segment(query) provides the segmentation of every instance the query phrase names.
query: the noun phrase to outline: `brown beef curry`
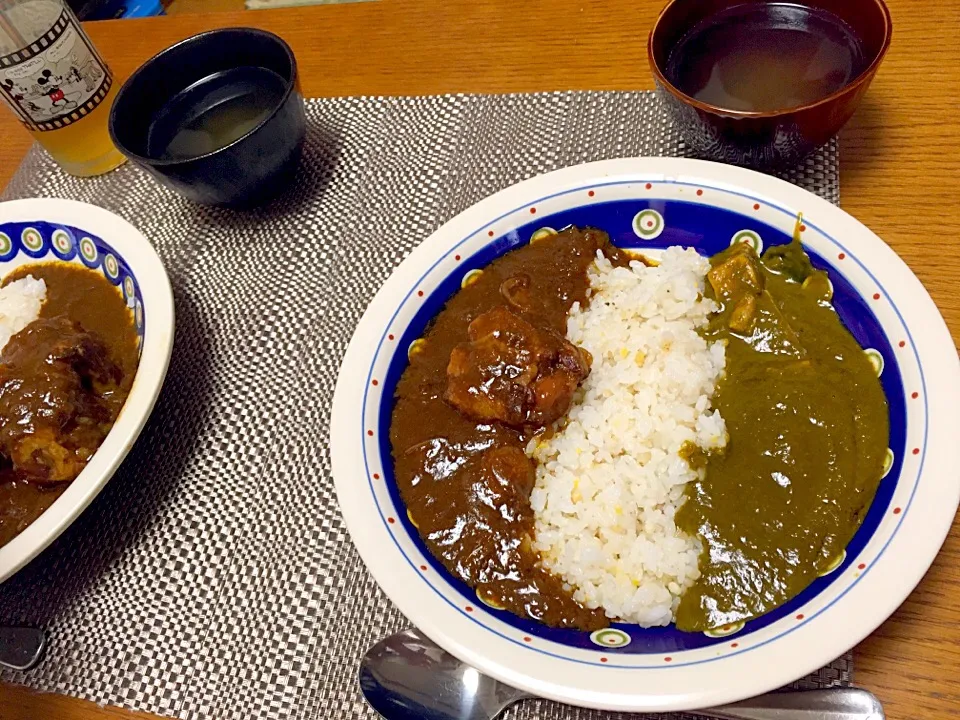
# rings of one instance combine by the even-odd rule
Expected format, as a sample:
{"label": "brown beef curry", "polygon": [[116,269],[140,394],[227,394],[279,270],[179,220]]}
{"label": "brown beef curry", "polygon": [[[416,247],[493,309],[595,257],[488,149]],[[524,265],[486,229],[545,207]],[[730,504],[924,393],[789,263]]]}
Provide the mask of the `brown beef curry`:
{"label": "brown beef curry", "polygon": [[514,250],[485,267],[478,278],[454,295],[429,326],[398,385],[391,427],[391,439],[397,481],[411,518],[432,553],[454,574],[476,589],[483,601],[550,625],[594,630],[607,624],[602,611],[586,609],[573,600],[560,579],[540,567],[538,553],[530,546],[535,522],[528,498],[534,483],[534,465],[523,452],[527,442],[536,433],[565,414],[577,384],[589,371],[590,355],[565,340],[566,318],[572,303],[585,301],[588,287],[587,271],[600,249],[614,263],[625,264],[628,259],[610,244],[605,232],[572,228]]}
{"label": "brown beef curry", "polygon": [[39,318],[11,338],[0,355],[0,545],[6,544],[44,512],[80,473],[111,429],[129,393],[139,361],[137,339],[132,314],[117,289],[96,271],[65,263],[44,263],[22,266],[5,278],[4,285],[29,275],[45,281],[48,293]]}

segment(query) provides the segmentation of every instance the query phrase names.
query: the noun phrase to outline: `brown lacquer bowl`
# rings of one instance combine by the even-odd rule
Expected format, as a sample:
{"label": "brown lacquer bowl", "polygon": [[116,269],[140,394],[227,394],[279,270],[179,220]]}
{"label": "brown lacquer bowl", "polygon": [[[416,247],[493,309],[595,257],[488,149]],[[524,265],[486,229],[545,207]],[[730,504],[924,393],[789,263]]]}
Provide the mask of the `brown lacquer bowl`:
{"label": "brown lacquer bowl", "polygon": [[700,21],[727,8],[752,2],[752,0],[672,0],[660,14],[649,35],[648,56],[659,94],[688,145],[699,155],[719,161],[755,167],[770,167],[794,164],[835,135],[853,115],[881,63],[891,40],[892,23],[889,11],[882,0],[803,0],[803,5],[832,12],[849,25],[861,41],[864,69],[843,87],[822,99],[805,105],[763,112],[726,109],[700,101],[682,92],[667,79],[666,70],[670,52],[686,33]]}

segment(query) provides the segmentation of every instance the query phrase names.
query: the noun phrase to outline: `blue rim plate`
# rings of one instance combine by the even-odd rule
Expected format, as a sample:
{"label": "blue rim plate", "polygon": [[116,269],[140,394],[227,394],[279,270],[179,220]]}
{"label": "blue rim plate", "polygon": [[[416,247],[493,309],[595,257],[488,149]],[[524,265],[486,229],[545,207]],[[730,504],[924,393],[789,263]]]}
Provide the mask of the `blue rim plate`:
{"label": "blue rim plate", "polygon": [[[399,266],[372,301],[357,328],[340,369],[331,422],[331,452],[338,499],[354,543],[380,586],[414,624],[452,653],[494,677],[535,694],[573,704],[610,710],[647,711],[694,709],[761,694],[807,674],[848,650],[885,620],[917,584],[941,546],[960,501],[960,479],[954,471],[960,452],[951,435],[960,401],[960,364],[949,332],[925,289],[896,254],[867,228],[831,204],[788,183],[755,172],[707,162],[666,158],[640,158],[608,161],[572,167],[529,180],[489,197],[442,226]],[[407,517],[394,480],[388,437],[393,391],[406,364],[408,348],[469,273],[546,229],[558,230],[571,224],[606,229],[616,245],[656,252],[677,243],[710,255],[737,241],[767,247],[789,241],[797,212],[804,212],[803,240],[816,264],[830,273],[837,313],[874,361],[890,404],[891,428],[888,470],[862,526],[836,567],[787,605],[759,619],[706,635],[622,624],[594,634],[552,629],[484,605],[470,588],[452,576],[430,556]]]}
{"label": "blue rim plate", "polygon": [[174,329],[174,308],[172,291],[162,263],[148,240],[132,225],[106,210],[79,202],[57,199],[29,199],[0,203],[0,279],[24,264],[53,262],[78,264],[99,272],[113,285],[133,312],[139,340],[140,362],[131,391],[114,426],[88,464],[62,495],[36,520],[0,550],[0,582],[6,580],[48,546],[92,501],[110,478],[137,438],[153,407],[165,377],[172,349]]}

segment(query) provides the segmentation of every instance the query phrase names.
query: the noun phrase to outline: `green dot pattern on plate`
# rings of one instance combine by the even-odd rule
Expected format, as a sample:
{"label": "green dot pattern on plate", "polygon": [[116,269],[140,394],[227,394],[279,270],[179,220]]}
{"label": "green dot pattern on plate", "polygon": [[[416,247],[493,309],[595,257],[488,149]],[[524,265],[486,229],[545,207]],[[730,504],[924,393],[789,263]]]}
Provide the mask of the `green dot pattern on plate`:
{"label": "green dot pattern on plate", "polygon": [[119,275],[119,267],[116,258],[111,254],[107,254],[104,259],[104,263],[103,264],[105,271],[109,277],[116,279]]}
{"label": "green dot pattern on plate", "polygon": [[134,297],[135,291],[134,284],[132,278],[128,276],[124,279],[123,284],[124,293],[129,300]]}
{"label": "green dot pattern on plate", "polygon": [[0,233],[0,254],[5,254],[9,253],[12,248],[12,242],[9,236],[4,233]]}
{"label": "green dot pattern on plate", "polygon": [[548,227],[543,227],[533,232],[531,236],[530,242],[532,243],[557,234],[557,231],[552,228]]}
{"label": "green dot pattern on plate", "polygon": [[844,562],[847,556],[845,549],[841,554],[837,557],[825,568],[818,574],[819,577],[823,577],[832,573],[838,569]]}
{"label": "green dot pattern on plate", "polygon": [[484,594],[478,591],[477,596],[478,600],[483,604],[493,609],[498,610],[504,610],[504,607],[493,600],[484,596]]}
{"label": "green dot pattern on plate", "polygon": [[465,288],[477,280],[484,271],[480,269],[474,269],[465,274],[461,282],[461,288]]}
{"label": "green dot pattern on plate", "polygon": [[97,258],[97,251],[95,245],[91,239],[87,237],[81,239],[79,246],[82,256],[89,262],[94,262]]}
{"label": "green dot pattern on plate", "polygon": [[599,646],[606,648],[618,648],[623,647],[629,644],[631,640],[630,636],[626,633],[620,630],[612,628],[605,628],[591,633],[590,638],[591,642]]}
{"label": "green dot pattern on plate", "polygon": [[739,620],[738,622],[726,624],[721,626],[704,631],[705,635],[712,638],[718,638],[727,637],[735,634],[741,631],[745,626],[745,622]]}
{"label": "green dot pattern on plate", "polygon": [[647,240],[652,240],[659,236],[664,230],[664,221],[662,216],[658,211],[648,208],[637,213],[633,220],[633,229],[636,235],[642,239]]}
{"label": "green dot pattern on plate", "polygon": [[135,318],[138,329],[142,329],[143,325],[143,312],[141,303],[138,301],[135,307]]}
{"label": "green dot pattern on plate", "polygon": [[871,348],[864,349],[864,351],[877,376],[880,377],[884,368],[884,360],[879,351]]}
{"label": "green dot pattern on plate", "polygon": [[64,254],[70,251],[72,244],[71,236],[66,232],[62,230],[55,230],[52,236],[52,241],[54,245],[59,252]]}
{"label": "green dot pattern on plate", "polygon": [[414,355],[421,350],[425,342],[422,338],[418,338],[411,343],[407,351],[408,359],[412,359]]}
{"label": "green dot pattern on plate", "polygon": [[730,243],[732,245],[739,242],[745,242],[750,244],[754,249],[757,254],[762,253],[763,245],[761,237],[757,232],[750,230],[740,230],[732,236]]}
{"label": "green dot pattern on plate", "polygon": [[885,478],[889,473],[892,467],[895,457],[892,449],[888,448],[885,454],[882,467],[882,474],[881,478]]}
{"label": "green dot pattern on plate", "polygon": [[22,230],[21,239],[25,247],[29,250],[34,251],[38,251],[41,249],[43,242],[43,238],[39,231],[34,228],[28,227]]}

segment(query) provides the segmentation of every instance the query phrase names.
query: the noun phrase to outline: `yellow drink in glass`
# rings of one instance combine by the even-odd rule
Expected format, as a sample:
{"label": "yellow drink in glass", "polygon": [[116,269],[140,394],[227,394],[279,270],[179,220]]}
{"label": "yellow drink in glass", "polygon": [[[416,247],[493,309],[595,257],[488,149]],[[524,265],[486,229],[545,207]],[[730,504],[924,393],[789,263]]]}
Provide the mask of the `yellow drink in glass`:
{"label": "yellow drink in glass", "polygon": [[25,126],[66,172],[80,176],[91,176],[106,172],[122,164],[125,159],[110,141],[107,125],[111,105],[118,89],[111,74],[69,8],[59,0],[0,0],[0,95]]}

